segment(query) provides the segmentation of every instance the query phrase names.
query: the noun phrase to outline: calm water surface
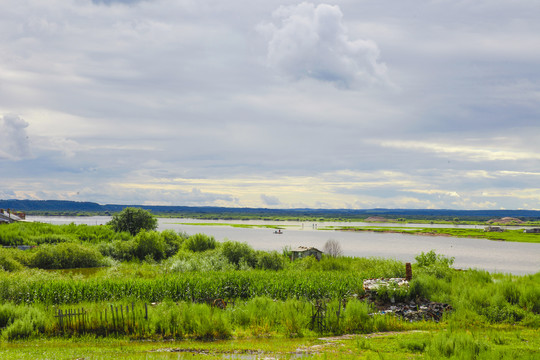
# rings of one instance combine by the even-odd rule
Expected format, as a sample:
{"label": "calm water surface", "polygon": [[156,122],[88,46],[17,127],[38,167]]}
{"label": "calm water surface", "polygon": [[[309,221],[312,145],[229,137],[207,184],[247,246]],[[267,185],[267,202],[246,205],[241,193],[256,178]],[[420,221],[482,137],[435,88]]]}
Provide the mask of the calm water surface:
{"label": "calm water surface", "polygon": [[[349,232],[326,230],[316,230],[328,226],[374,226],[372,223],[339,223],[335,222],[315,223],[258,221],[202,220],[188,219],[158,218],[158,230],[170,229],[185,232],[189,234],[202,233],[213,236],[219,241],[228,239],[247,243],[256,249],[281,251],[285,246],[296,247],[301,245],[322,248],[327,239],[334,239],[340,241],[345,256],[393,258],[402,261],[414,261],[414,257],[420,253],[434,250],[439,254],[455,257],[454,268],[476,268],[496,272],[519,274],[531,274],[540,271],[540,244],[493,241],[482,239],[409,235],[405,234],[360,232]],[[28,217],[28,221],[37,221],[56,224],[67,224],[72,223],[94,225],[104,224],[111,219],[105,216],[93,217]],[[285,228],[282,235],[274,234],[274,229],[262,228],[242,228],[227,226],[211,226],[210,223],[258,225],[279,225]],[[430,227],[430,224],[406,224],[410,227]],[[404,224],[392,224],[386,223],[375,226],[397,226],[404,228]],[[181,223],[196,223],[202,225],[185,225]],[[435,224],[431,227],[450,227]]]}

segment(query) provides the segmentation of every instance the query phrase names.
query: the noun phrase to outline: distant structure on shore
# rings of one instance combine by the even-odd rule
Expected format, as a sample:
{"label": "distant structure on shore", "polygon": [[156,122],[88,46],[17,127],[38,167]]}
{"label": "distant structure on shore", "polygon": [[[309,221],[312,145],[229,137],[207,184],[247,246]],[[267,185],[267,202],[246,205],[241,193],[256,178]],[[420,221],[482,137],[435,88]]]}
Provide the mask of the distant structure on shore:
{"label": "distant structure on shore", "polygon": [[11,209],[3,210],[5,209],[0,209],[0,224],[5,223],[13,223],[13,222],[25,220],[25,218],[26,214],[22,212],[18,212],[10,210]]}
{"label": "distant structure on shore", "polygon": [[292,256],[292,260],[294,260],[302,258],[309,256],[314,256],[317,260],[321,260],[323,252],[313,247],[299,246],[298,248],[294,249],[291,250]]}

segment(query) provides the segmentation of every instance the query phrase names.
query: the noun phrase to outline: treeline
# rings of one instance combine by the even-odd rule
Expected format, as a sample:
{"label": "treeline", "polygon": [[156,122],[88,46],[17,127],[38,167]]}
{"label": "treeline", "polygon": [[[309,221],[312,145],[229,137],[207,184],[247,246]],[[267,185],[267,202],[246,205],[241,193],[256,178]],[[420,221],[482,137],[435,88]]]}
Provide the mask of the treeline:
{"label": "treeline", "polygon": [[[220,219],[233,220],[246,219],[269,220],[314,220],[318,221],[329,220],[363,220],[372,216],[377,216],[394,219],[437,220],[455,221],[456,217],[460,221],[486,221],[493,218],[514,217],[523,220],[540,220],[540,211],[532,210],[459,210],[437,209],[280,209],[246,208],[206,207],[167,206],[128,205],[132,207],[146,209],[159,216],[182,217],[205,219]],[[0,208],[22,211],[32,215],[63,215],[67,216],[88,215],[111,215],[129,206],[111,204],[103,205],[91,202],[84,202],[53,200],[0,200]]]}

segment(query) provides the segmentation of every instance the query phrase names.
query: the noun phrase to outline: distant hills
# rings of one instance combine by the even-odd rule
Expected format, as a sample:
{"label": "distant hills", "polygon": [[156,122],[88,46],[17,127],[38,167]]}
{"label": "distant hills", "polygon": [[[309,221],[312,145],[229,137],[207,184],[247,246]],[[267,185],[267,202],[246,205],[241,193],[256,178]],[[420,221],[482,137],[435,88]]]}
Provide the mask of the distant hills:
{"label": "distant hills", "polygon": [[156,215],[214,219],[251,219],[280,218],[284,219],[301,218],[344,219],[364,219],[371,216],[378,216],[390,218],[439,219],[453,220],[457,218],[461,220],[488,220],[493,218],[512,217],[528,220],[540,219],[540,211],[534,210],[461,210],[439,209],[311,209],[281,209],[247,208],[206,207],[170,206],[126,205],[107,204],[103,205],[92,202],[84,202],[57,200],[0,200],[0,208],[25,212],[34,215],[110,215],[120,211],[126,207],[136,207],[148,210]]}

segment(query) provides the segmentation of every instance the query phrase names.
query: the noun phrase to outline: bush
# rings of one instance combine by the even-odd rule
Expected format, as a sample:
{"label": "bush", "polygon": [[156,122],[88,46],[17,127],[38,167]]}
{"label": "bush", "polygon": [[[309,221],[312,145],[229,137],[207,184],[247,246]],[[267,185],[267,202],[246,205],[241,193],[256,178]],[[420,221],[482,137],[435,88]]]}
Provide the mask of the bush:
{"label": "bush", "polygon": [[10,303],[7,303],[0,305],[0,328],[4,328],[11,323],[16,319],[22,317],[26,311],[26,309],[20,306],[15,305]]}
{"label": "bush", "polygon": [[274,301],[267,297],[256,297],[251,299],[244,304],[237,307],[233,313],[232,316],[235,323],[242,327],[249,327],[255,335],[260,335],[269,333],[280,323],[280,315],[282,303]]}
{"label": "bush", "polygon": [[205,234],[198,233],[198,234],[193,235],[186,239],[184,243],[184,247],[188,250],[195,252],[200,252],[216,248],[217,243],[214,237],[205,235]]}
{"label": "bush", "polygon": [[109,243],[105,242],[99,243],[99,250],[103,255],[112,257],[113,259],[121,261],[130,261],[134,259],[144,260],[151,259],[155,261],[159,261],[167,258],[177,253],[185,239],[171,230],[166,230],[160,233],[155,231],[150,231],[142,230],[133,238],[127,241],[121,240],[116,240]]}
{"label": "bush", "polygon": [[20,251],[22,250],[8,249],[4,249],[0,248],[0,270],[2,269],[10,272],[20,270],[24,268],[24,266],[18,261],[14,258],[13,253],[15,251]]}
{"label": "bush", "polygon": [[311,308],[308,303],[293,299],[289,299],[282,304],[281,311],[281,326],[286,336],[291,337],[303,337],[303,330],[306,329],[309,323]]}
{"label": "bush", "polygon": [[146,230],[149,231],[157,229],[157,219],[149,212],[143,209],[137,208],[131,208],[129,207],[124,209],[118,214],[113,215],[112,219],[107,223],[115,232],[128,232],[134,236],[142,230]]}
{"label": "bush", "polygon": [[185,252],[179,253],[174,257],[169,260],[168,268],[172,272],[191,272],[230,271],[235,270],[236,267],[232,264],[216,250],[211,250],[197,253]]}
{"label": "bush", "polygon": [[454,262],[455,258],[449,258],[442,255],[438,255],[432,250],[426,253],[423,252],[415,257],[416,262],[419,267],[426,267],[438,264],[444,265],[449,268]]}
{"label": "bush", "polygon": [[[2,337],[8,340],[13,340],[29,338],[32,335],[45,332],[45,325],[47,322],[45,314],[40,310],[36,308],[18,307],[13,305],[9,306],[4,305],[0,310],[0,317],[2,323],[6,323],[5,327],[2,331]],[[6,318],[6,313],[9,314],[7,323],[5,322]]]}
{"label": "bush", "polygon": [[368,333],[374,330],[373,318],[368,314],[372,312],[368,303],[364,301],[354,300],[349,301],[343,311],[342,330],[346,333]]}
{"label": "bush", "polygon": [[161,232],[161,236],[165,244],[165,257],[168,258],[176,254],[181,248],[184,241],[187,237],[182,234],[178,234],[172,230],[165,230]]}
{"label": "bush", "polygon": [[223,255],[228,261],[238,267],[242,261],[246,263],[251,267],[255,267],[257,260],[255,252],[248,244],[234,241],[227,241],[222,244],[220,248]]}
{"label": "bush", "polygon": [[105,256],[108,256],[116,260],[121,261],[132,261],[135,257],[135,244],[134,240],[130,240],[126,241],[122,240],[116,240],[110,243],[102,242],[98,246],[99,251]]}
{"label": "bush", "polygon": [[104,260],[102,255],[97,249],[74,243],[63,243],[55,245],[42,245],[34,254],[29,263],[30,266],[42,269],[58,269],[81,268],[98,267],[104,265]]}
{"label": "bush", "polygon": [[257,254],[257,268],[265,270],[272,270],[276,271],[284,269],[285,264],[285,260],[283,256],[276,251],[269,252],[263,251],[259,251]]}
{"label": "bush", "polygon": [[421,254],[415,257],[416,263],[420,271],[424,273],[434,275],[439,278],[450,278],[453,272],[451,268],[453,264],[455,259],[452,257],[446,257],[442,255],[438,255],[432,250],[427,253],[422,252]]}
{"label": "bush", "polygon": [[149,257],[154,260],[159,261],[165,258],[166,243],[157,231],[148,231],[142,230],[134,239],[134,249],[136,257],[142,260],[146,259]]}

